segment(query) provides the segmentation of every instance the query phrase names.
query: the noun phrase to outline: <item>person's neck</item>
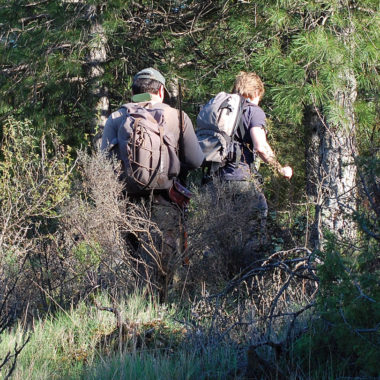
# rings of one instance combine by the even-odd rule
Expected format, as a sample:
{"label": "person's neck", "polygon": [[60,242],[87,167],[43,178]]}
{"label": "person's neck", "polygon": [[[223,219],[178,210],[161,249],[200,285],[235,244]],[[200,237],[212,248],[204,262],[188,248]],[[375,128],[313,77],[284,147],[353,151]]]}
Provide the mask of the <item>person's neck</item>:
{"label": "person's neck", "polygon": [[153,104],[158,103],[162,103],[162,100],[160,96],[156,94],[151,94],[152,100],[150,102]]}
{"label": "person's neck", "polygon": [[258,106],[258,105],[260,101],[260,97],[257,97],[253,98],[248,98],[248,101],[253,104]]}

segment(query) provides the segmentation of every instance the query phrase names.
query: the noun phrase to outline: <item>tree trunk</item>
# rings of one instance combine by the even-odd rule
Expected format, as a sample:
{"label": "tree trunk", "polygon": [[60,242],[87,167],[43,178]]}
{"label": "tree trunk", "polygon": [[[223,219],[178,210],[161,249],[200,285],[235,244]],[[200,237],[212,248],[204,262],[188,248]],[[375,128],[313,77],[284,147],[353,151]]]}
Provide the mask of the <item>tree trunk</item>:
{"label": "tree trunk", "polygon": [[94,136],[93,143],[95,150],[99,148],[102,134],[105,124],[110,112],[110,106],[107,87],[101,84],[101,79],[104,74],[103,64],[107,59],[107,54],[106,47],[107,39],[102,25],[99,21],[99,16],[100,12],[95,5],[90,5],[88,8],[88,18],[90,22],[90,31],[89,54],[88,64],[89,66],[89,79],[91,84],[90,91],[90,95],[94,100],[94,117],[92,123],[92,128]]}
{"label": "tree trunk", "polygon": [[[308,166],[308,192],[315,202],[316,208],[314,226],[311,238],[311,243],[314,248],[321,249],[324,241],[326,232],[330,232],[343,239],[351,241],[355,238],[357,232],[352,216],[356,206],[356,166],[354,161],[355,151],[355,126],[353,105],[356,98],[356,83],[354,75],[350,70],[340,72],[341,87],[334,92],[334,99],[338,107],[343,111],[344,117],[337,123],[329,120],[323,116],[320,110],[316,106],[309,119],[309,137]],[[318,152],[317,159],[314,155]]]}

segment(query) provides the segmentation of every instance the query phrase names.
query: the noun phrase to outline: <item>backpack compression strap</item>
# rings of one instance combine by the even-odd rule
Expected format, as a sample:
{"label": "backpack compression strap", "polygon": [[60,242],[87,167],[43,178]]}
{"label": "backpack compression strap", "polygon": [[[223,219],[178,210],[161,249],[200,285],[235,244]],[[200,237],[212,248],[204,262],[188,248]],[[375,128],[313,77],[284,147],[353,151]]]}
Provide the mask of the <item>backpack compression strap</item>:
{"label": "backpack compression strap", "polygon": [[[233,144],[235,140],[238,141],[239,145],[235,144],[234,143],[235,155],[235,164],[238,165],[241,159],[242,151],[240,144],[244,145],[244,140],[246,132],[244,127],[243,118],[243,114],[246,107],[244,107],[246,100],[245,98],[241,96],[241,100],[239,114],[239,120],[232,135],[231,143]],[[240,139],[237,134],[238,130],[240,133]]]}

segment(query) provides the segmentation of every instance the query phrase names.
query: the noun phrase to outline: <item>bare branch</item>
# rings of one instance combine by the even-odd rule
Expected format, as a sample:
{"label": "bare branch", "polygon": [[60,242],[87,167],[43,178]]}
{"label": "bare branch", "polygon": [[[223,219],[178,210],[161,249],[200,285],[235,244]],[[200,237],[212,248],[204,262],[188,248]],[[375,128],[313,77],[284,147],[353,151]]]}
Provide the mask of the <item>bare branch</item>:
{"label": "bare branch", "polygon": [[23,7],[32,7],[47,3],[50,1],[48,0],[41,0],[39,1],[38,1],[26,4],[22,4]]}

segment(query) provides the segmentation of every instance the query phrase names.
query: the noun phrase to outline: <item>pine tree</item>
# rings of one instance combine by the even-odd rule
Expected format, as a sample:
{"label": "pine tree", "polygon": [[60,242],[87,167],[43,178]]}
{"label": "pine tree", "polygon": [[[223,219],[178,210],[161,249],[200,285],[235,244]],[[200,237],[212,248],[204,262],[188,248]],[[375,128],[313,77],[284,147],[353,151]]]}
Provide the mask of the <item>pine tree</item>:
{"label": "pine tree", "polygon": [[[198,19],[193,28],[194,32],[175,42],[179,51],[188,50],[187,70],[182,70],[194,84],[192,94],[198,99],[206,93],[210,94],[230,88],[233,78],[239,70],[255,71],[264,79],[266,90],[263,105],[269,116],[279,128],[277,133],[287,130],[288,141],[284,143],[293,148],[293,155],[298,153],[298,160],[307,168],[306,177],[309,194],[316,205],[315,230],[312,244],[319,248],[323,241],[323,232],[327,230],[349,240],[357,233],[351,218],[356,206],[356,171],[355,158],[358,153],[356,138],[357,129],[370,122],[373,129],[376,110],[373,104],[378,95],[378,83],[376,67],[378,60],[378,4],[374,1],[349,1],[345,0],[321,1],[276,0],[272,1],[240,2],[218,2],[220,9],[212,16],[208,15]],[[298,148],[299,144],[305,146],[306,141],[307,163],[303,159],[303,152]],[[361,110],[360,119],[357,110]],[[191,53],[187,46],[192,46]]]}
{"label": "pine tree", "polygon": [[99,0],[9,1],[1,0],[0,85],[0,119],[12,114],[38,120],[38,124],[56,128],[69,144],[80,145],[85,134],[95,134],[97,125],[101,128],[108,114],[129,98],[132,75],[144,67],[154,66],[166,74],[173,97],[177,89],[169,83],[179,77],[185,90],[185,108],[194,118],[200,105],[219,90],[230,90],[235,76],[240,70],[255,71],[263,78],[266,88],[263,107],[275,127],[273,135],[282,135],[284,139],[279,152],[296,166],[296,181],[303,178],[304,154],[298,147],[307,143],[306,176],[309,194],[316,203],[316,222],[315,247],[323,242],[323,230],[328,229],[349,239],[355,232],[346,215],[350,215],[355,208],[356,167],[353,159],[357,154],[355,134],[374,127],[376,120],[378,41],[378,4],[373,0],[354,1],[350,0],[316,1],[283,0],[257,1],[143,1]]}
{"label": "pine tree", "polygon": [[171,40],[190,30],[198,14],[212,9],[211,2],[193,2],[188,5],[180,1],[141,2],[113,0],[60,0],[31,2],[27,0],[15,1],[1,0],[0,16],[3,22],[0,26],[1,40],[0,77],[0,117],[3,121],[8,115],[18,115],[21,119],[27,117],[38,122],[42,129],[47,125],[56,129],[69,145],[79,146],[86,135],[99,135],[110,112],[130,98],[131,77],[141,68],[151,66],[156,67],[166,75],[169,81],[168,87],[174,95],[177,89],[169,83],[178,61],[173,61],[175,46]]}
{"label": "pine tree", "polygon": [[37,122],[41,129],[55,128],[65,139],[66,143],[77,144],[83,140],[83,134],[91,132],[90,121],[92,117],[86,104],[92,100],[87,98],[89,83],[85,70],[87,61],[88,28],[85,10],[81,2],[65,1],[11,1],[1,0],[0,16],[3,21],[1,25],[1,51],[0,66],[2,74],[0,82],[1,103],[0,108],[0,116],[2,120],[10,114],[15,115],[22,119],[26,117]]}

